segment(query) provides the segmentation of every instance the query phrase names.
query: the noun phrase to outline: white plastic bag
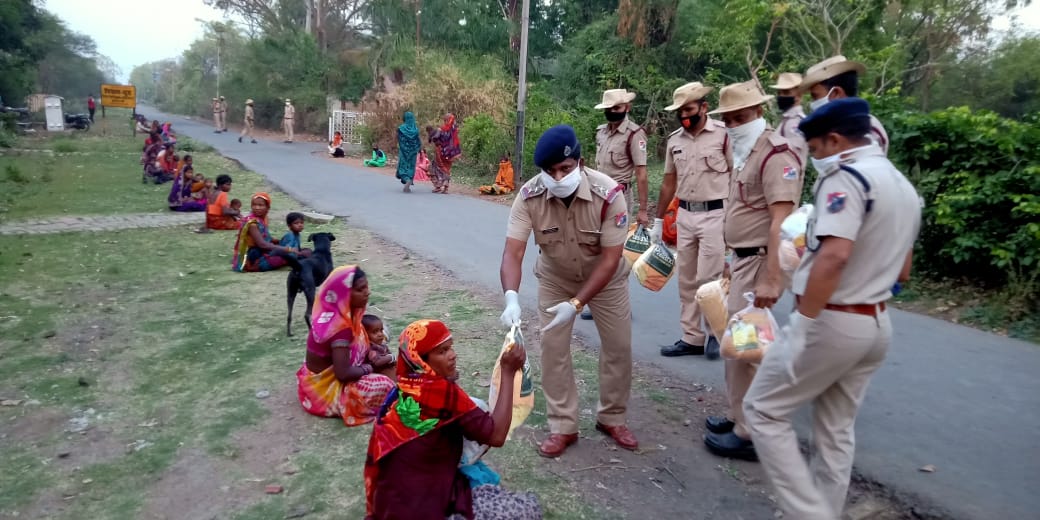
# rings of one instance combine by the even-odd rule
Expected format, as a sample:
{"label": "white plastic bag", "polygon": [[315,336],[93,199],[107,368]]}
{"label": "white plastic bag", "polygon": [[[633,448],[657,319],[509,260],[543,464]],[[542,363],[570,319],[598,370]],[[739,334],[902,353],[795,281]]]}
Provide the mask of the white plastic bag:
{"label": "white plastic bag", "polygon": [[748,292],[743,294],[748,303],[745,308],[735,313],[730,319],[721,342],[721,353],[723,357],[755,364],[760,363],[765,353],[780,337],[781,330],[771,312],[767,309],[754,307],[754,293]]}
{"label": "white plastic bag", "polygon": [[[460,465],[467,465],[475,463],[482,455],[488,451],[489,446],[477,443],[478,442],[463,438],[463,453],[461,458]],[[470,396],[471,400],[482,410],[486,412],[490,410],[486,402],[476,397]]]}
{"label": "white plastic bag", "polygon": [[791,276],[798,266],[805,251],[806,245],[806,231],[809,218],[813,210],[813,205],[805,204],[786,217],[781,226],[781,237],[779,255],[780,266],[787,279],[790,280]]}

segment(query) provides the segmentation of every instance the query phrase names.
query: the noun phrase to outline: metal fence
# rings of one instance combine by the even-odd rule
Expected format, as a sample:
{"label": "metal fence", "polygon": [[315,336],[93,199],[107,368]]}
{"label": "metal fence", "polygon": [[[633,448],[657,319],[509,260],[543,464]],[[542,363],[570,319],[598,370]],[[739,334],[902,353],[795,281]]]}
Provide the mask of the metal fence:
{"label": "metal fence", "polygon": [[336,110],[335,109],[329,119],[328,132],[328,140],[331,141],[335,132],[341,132],[344,144],[363,145],[360,127],[364,125],[365,119],[365,114],[361,112]]}

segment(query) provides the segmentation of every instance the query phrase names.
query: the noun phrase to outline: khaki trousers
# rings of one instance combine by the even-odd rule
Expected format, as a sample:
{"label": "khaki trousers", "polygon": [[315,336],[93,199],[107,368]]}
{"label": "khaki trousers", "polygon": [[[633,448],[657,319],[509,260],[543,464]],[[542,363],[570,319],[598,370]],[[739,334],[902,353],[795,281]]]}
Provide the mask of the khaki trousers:
{"label": "khaki trousers", "polygon": [[293,119],[289,118],[283,118],[283,126],[286,140],[291,141],[293,140]]}
{"label": "khaki trousers", "polygon": [[705,346],[706,336],[702,322],[702,312],[695,298],[697,290],[705,283],[718,279],[722,274],[725,262],[724,223],[725,209],[721,209],[703,212],[691,212],[680,208],[677,213],[677,262],[679,291],[681,310],[680,323],[683,330],[682,340],[690,345]]}
{"label": "khaki trousers", "polygon": [[253,134],[254,124],[252,121],[246,120],[242,131],[239,137],[249,137],[251,140],[254,139]]}
{"label": "khaki trousers", "polygon": [[[597,421],[608,426],[623,425],[630,395],[632,374],[631,339],[631,312],[627,276],[616,276],[607,286],[588,303],[596,318],[594,322],[601,340],[599,360],[599,400]],[[542,333],[541,340],[542,385],[546,401],[550,432],[562,434],[578,433],[579,396],[572,363],[571,346],[573,321]],[[541,326],[546,326],[555,315],[544,310],[550,307],[573,298],[581,286],[581,282],[563,282],[541,275],[536,275],[540,279],[538,296]]]}
{"label": "khaki trousers", "polygon": [[220,112],[213,112],[213,118],[216,131],[217,130],[221,130],[223,127],[221,121],[221,116]]}
{"label": "khaki trousers", "polygon": [[[777,342],[767,353],[744,400],[744,412],[759,459],[775,490],[785,516],[801,520],[836,520],[842,514],[851,473],[855,447],[854,422],[871,377],[883,362],[890,342],[892,330],[889,315],[884,311],[876,317],[824,310],[808,328],[805,349],[794,354],[787,343]],[[812,447],[809,465],[802,456],[790,417],[806,402],[812,402]]]}
{"label": "khaki trousers", "polygon": [[226,128],[226,112],[220,112],[219,115],[219,124],[218,129],[222,130]]}
{"label": "khaki trousers", "polygon": [[[756,367],[747,361],[725,359],[725,378],[729,407],[729,417],[734,423],[734,433],[744,439],[750,439],[752,434],[747,430],[743,407],[744,398],[756,373]],[[727,311],[730,316],[746,307],[749,303],[743,293],[753,292],[760,276],[765,276],[766,256],[757,255],[743,258],[735,258],[731,266],[730,292],[727,301]]]}

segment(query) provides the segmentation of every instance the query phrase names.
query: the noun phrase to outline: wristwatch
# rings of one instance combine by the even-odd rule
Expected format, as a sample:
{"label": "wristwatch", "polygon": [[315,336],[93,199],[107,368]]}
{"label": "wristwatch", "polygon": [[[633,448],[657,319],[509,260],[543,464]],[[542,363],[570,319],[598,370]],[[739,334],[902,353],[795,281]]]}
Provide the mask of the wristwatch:
{"label": "wristwatch", "polygon": [[573,298],[568,302],[570,303],[575,307],[576,311],[580,313],[583,309],[584,305],[578,298]]}

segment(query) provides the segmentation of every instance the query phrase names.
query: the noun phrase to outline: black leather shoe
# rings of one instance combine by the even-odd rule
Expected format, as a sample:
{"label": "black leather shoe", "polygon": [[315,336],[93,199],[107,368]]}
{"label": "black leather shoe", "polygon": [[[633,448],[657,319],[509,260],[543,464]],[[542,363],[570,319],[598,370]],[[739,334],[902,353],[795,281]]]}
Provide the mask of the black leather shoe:
{"label": "black leather shoe", "polygon": [[705,437],[704,440],[706,446],[713,454],[728,458],[741,459],[751,461],[757,461],[758,459],[753,443],[749,440],[745,440],[730,432],[723,434],[708,433]]}
{"label": "black leather shoe", "polygon": [[707,339],[705,349],[705,355],[706,359],[711,360],[715,360],[719,359],[720,355],[720,345],[717,339],[710,335]]}
{"label": "black leather shoe", "polygon": [[723,434],[731,432],[735,426],[734,422],[723,416],[710,416],[705,419],[705,426],[708,431],[717,434]]}
{"label": "black leather shoe", "polygon": [[704,346],[699,346],[691,345],[681,340],[679,340],[672,345],[661,347],[660,352],[662,356],[669,357],[674,357],[688,355],[704,355]]}

